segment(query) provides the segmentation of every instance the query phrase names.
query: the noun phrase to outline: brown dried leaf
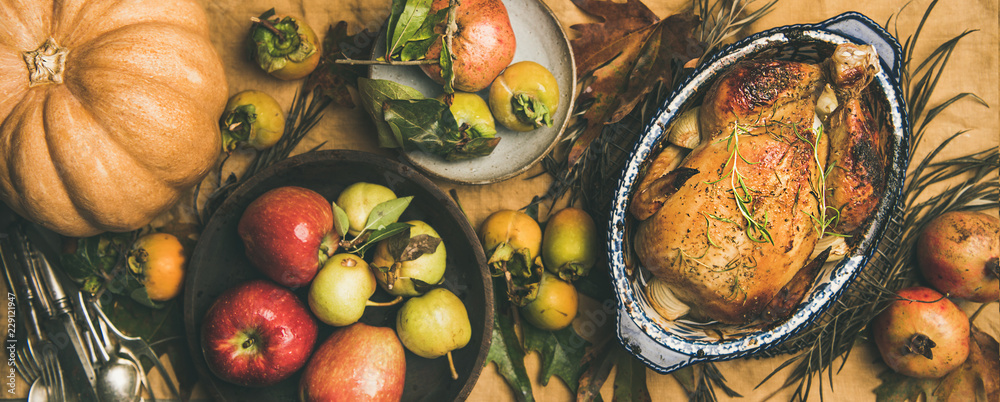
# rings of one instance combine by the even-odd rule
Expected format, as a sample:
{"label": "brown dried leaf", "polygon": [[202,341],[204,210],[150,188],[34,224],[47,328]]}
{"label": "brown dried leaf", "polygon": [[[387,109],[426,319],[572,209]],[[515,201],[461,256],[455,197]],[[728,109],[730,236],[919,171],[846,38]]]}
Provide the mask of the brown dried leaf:
{"label": "brown dried leaf", "polygon": [[356,86],[358,77],[363,77],[367,75],[367,68],[362,65],[337,64],[335,60],[347,58],[366,58],[370,55],[376,34],[371,32],[366,29],[354,35],[347,35],[347,22],[341,21],[329,27],[323,41],[323,54],[317,68],[308,76],[306,87],[311,89],[316,88],[325,96],[331,99],[335,105],[349,107],[356,106],[349,91],[349,86]]}
{"label": "brown dried leaf", "polygon": [[573,25],[583,35],[572,42],[577,60],[578,72],[585,84],[580,93],[579,103],[591,105],[582,117],[587,123],[586,127],[574,143],[568,155],[568,164],[573,165],[602,130],[604,125],[618,122],[625,116],[658,84],[662,83],[669,87],[674,76],[675,66],[683,66],[688,60],[700,56],[703,47],[691,36],[699,23],[697,18],[690,14],[674,15],[660,22],[645,15],[648,10],[640,1],[629,1],[625,3],[598,4],[611,2],[603,1],[582,2],[577,0],[577,6],[603,11],[614,10],[622,15],[600,15],[606,22],[600,23]]}

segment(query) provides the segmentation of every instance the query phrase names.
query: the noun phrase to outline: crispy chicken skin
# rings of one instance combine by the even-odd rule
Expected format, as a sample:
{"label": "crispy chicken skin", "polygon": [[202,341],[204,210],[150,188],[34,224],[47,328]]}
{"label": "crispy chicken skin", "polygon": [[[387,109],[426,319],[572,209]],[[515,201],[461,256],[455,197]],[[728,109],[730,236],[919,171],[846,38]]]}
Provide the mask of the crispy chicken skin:
{"label": "crispy chicken skin", "polygon": [[[799,303],[829,253],[824,252],[810,262],[819,234],[814,221],[824,198],[817,191],[826,183],[826,202],[841,213],[836,231],[851,234],[867,220],[885,189],[885,140],[862,97],[877,69],[877,56],[869,46],[840,45],[828,61],[812,64],[770,60],[747,61],[732,66],[720,76],[706,94],[701,105],[699,121],[702,142],[689,153],[669,144],[652,162],[633,195],[630,211],[639,220],[633,245],[641,264],[666,284],[677,298],[689,305],[693,318],[732,324],[765,323],[783,319]],[[839,106],[828,116],[821,136],[815,103],[820,92],[828,83],[834,88]],[[832,166],[824,181],[822,173]]]}
{"label": "crispy chicken skin", "polygon": [[[815,100],[823,82],[821,69],[816,65],[771,61],[757,61],[738,64],[725,73],[707,93],[701,111],[702,143],[684,159],[679,168],[697,171],[681,185],[658,186],[675,190],[649,218],[640,222],[636,232],[635,250],[642,264],[655,275],[666,280],[677,297],[691,306],[693,315],[726,323],[745,323],[759,316],[774,297],[806,263],[817,239],[809,214],[815,214],[819,200],[810,192],[820,170],[810,142],[815,140],[811,128],[814,118]],[[819,148],[824,161],[826,145],[822,143]],[[744,212],[761,227],[752,226]],[[746,201],[740,204],[734,197],[741,197]]]}
{"label": "crispy chicken skin", "polygon": [[826,124],[831,150],[827,164],[832,167],[826,179],[828,205],[838,210],[840,217],[833,229],[840,234],[853,234],[871,215],[885,191],[887,178],[884,168],[887,162],[886,147],[886,134],[877,125],[862,98],[864,90],[878,71],[877,56],[873,48],[867,46],[841,45],[826,63],[827,73],[836,85],[839,105],[827,118]]}

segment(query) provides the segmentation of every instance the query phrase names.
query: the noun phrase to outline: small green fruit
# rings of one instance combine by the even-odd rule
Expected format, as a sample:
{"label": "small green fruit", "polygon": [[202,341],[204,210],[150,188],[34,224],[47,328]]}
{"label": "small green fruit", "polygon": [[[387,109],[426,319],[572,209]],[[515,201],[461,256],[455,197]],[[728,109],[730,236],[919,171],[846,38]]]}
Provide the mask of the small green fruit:
{"label": "small green fruit", "polygon": [[363,259],[352,254],[343,253],[334,255],[328,259],[311,283],[308,296],[308,303],[313,313],[324,323],[335,326],[345,326],[358,321],[363,314],[369,298],[374,294],[376,287],[376,281],[367,264]]}
{"label": "small green fruit", "polygon": [[398,296],[416,296],[422,293],[422,284],[436,285],[442,282],[445,271],[447,255],[445,245],[440,239],[440,235],[429,225],[422,221],[414,220],[405,223],[412,225],[409,230],[410,246],[421,247],[428,243],[437,243],[436,248],[433,252],[421,254],[416,259],[399,261],[390,251],[389,240],[381,241],[376,247],[371,266],[379,285],[389,293]]}
{"label": "small green fruit", "polygon": [[365,226],[371,212],[377,205],[397,198],[396,194],[390,189],[382,185],[364,182],[358,182],[349,186],[341,192],[336,201],[337,205],[344,210],[347,215],[349,223],[349,228],[348,233],[353,236],[357,236]]}
{"label": "small green fruit", "polygon": [[570,207],[561,210],[549,219],[546,225],[543,237],[542,252],[543,261],[546,269],[565,280],[572,281],[588,274],[590,270],[595,264],[600,247],[599,240],[595,224],[590,215],[581,209]]}
{"label": "small green fruit", "polygon": [[471,339],[471,326],[466,309],[461,300],[450,291],[444,288],[435,288],[420,296],[409,298],[397,313],[396,328],[400,340],[407,349],[419,356],[431,359],[446,355],[452,351],[466,346]]}
{"label": "small green fruit", "polygon": [[562,280],[551,274],[545,273],[539,285],[537,297],[521,309],[522,315],[528,322],[540,329],[552,331],[562,329],[570,325],[577,314],[578,306],[578,293],[572,283]]}

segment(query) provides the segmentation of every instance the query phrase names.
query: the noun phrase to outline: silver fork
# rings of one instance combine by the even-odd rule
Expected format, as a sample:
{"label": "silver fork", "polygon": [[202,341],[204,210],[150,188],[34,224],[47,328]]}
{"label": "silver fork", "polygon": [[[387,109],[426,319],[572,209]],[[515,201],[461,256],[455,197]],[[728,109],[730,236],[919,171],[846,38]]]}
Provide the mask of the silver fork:
{"label": "silver fork", "polygon": [[[41,376],[42,370],[41,364],[36,360],[32,337],[33,333],[24,333],[30,329],[37,328],[37,320],[33,306],[34,295],[31,288],[24,281],[24,277],[21,270],[17,267],[18,262],[9,260],[12,255],[9,249],[10,245],[9,240],[6,236],[0,236],[0,262],[3,266],[5,282],[10,294],[14,294],[14,300],[17,312],[29,324],[22,331],[18,331],[18,339],[23,346],[16,348],[15,355],[15,367],[18,372],[27,383],[31,384]],[[22,302],[27,303],[26,307]]]}
{"label": "silver fork", "polygon": [[[58,348],[43,332],[37,318],[28,324],[34,324],[34,330],[37,336],[38,342],[34,351],[36,362],[40,362],[42,379],[49,391],[49,396],[55,396],[56,400],[65,400],[65,390],[61,365],[58,358]],[[26,289],[31,289],[37,299],[46,319],[51,319],[53,315],[52,304],[47,298],[33,254],[33,250],[27,237],[17,229],[13,229],[15,240],[20,247],[20,252],[27,275],[25,275]],[[33,299],[29,298],[28,303],[35,307]]]}

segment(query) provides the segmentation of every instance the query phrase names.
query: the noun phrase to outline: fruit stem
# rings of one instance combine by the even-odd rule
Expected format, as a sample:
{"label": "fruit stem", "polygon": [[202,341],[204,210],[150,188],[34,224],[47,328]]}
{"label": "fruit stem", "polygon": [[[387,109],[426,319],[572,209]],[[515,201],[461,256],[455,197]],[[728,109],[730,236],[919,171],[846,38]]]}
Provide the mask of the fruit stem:
{"label": "fruit stem", "polygon": [[403,301],[404,298],[401,296],[397,296],[396,298],[390,301],[386,302],[377,302],[370,300],[366,301],[366,307],[386,307],[395,305]]}
{"label": "fruit stem", "polygon": [[458,374],[454,364],[452,353],[450,350],[447,354],[448,364],[449,362],[449,367],[451,372],[451,376],[453,380],[457,380],[458,378]]}
{"label": "fruit stem", "polygon": [[282,43],[286,40],[285,34],[278,30],[275,26],[265,19],[261,19],[253,16],[249,18],[253,23],[258,24],[269,30],[277,36]]}

